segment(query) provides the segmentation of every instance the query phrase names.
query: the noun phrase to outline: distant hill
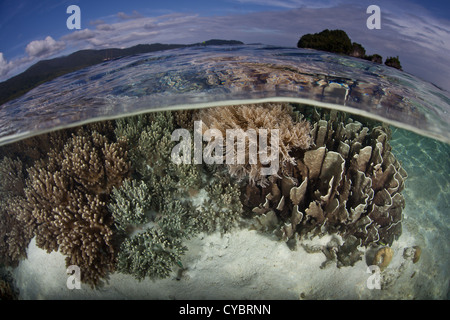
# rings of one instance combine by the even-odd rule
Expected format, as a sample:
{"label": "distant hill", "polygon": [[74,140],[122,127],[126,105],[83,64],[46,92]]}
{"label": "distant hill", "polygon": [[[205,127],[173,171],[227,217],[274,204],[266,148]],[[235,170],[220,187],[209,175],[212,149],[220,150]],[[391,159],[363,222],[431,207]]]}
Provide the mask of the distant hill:
{"label": "distant hill", "polygon": [[81,50],[73,53],[67,56],[59,57],[53,59],[40,61],[30,67],[26,71],[0,83],[0,105],[10,100],[17,98],[41,84],[68,73],[76,71],[105,61],[138,54],[153,52],[186,47],[201,46],[224,45],[241,45],[245,43],[234,40],[227,40],[213,39],[204,42],[186,45],[180,44],[162,44],[158,43],[152,44],[140,44],[129,48],[121,49],[116,48],[96,50]]}
{"label": "distant hill", "polygon": [[[325,51],[334,53],[343,54],[371,61],[380,64],[382,63],[382,58],[379,54],[367,55],[364,48],[360,43],[352,42],[344,30],[330,30],[326,29],[318,33],[302,35],[297,44],[297,48],[307,48]],[[398,56],[396,57],[390,57],[385,60],[385,65],[401,70],[402,70]]]}

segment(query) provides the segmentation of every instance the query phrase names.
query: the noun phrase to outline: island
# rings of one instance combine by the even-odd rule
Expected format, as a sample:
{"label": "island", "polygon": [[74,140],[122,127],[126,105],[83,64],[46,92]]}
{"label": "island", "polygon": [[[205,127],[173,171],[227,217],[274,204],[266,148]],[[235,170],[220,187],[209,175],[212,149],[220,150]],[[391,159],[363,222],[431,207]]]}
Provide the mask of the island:
{"label": "island", "polygon": [[[338,30],[332,30],[326,29],[318,33],[302,35],[297,44],[297,48],[305,48],[318,50],[341,54],[363,59],[371,61],[375,63],[382,64],[382,57],[378,54],[366,55],[366,50],[361,44],[351,41],[351,40],[345,31],[337,29]],[[402,70],[398,55],[395,57],[388,57],[385,61],[385,65],[401,70]]]}

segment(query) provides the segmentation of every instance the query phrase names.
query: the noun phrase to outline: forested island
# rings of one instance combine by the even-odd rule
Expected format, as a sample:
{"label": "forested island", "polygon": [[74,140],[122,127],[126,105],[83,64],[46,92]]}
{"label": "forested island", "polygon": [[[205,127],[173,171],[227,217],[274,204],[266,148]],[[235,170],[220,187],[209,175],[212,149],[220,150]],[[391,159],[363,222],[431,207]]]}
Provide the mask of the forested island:
{"label": "forested island", "polygon": [[[351,41],[351,40],[345,31],[337,29],[338,30],[330,30],[326,29],[321,32],[313,34],[304,34],[299,40],[297,44],[297,48],[304,48],[320,50],[334,53],[343,54],[371,61],[382,65],[383,60],[381,55],[377,54],[367,55],[365,49],[361,44]],[[398,55],[395,57],[388,57],[385,61],[385,65],[401,70],[402,70]]]}

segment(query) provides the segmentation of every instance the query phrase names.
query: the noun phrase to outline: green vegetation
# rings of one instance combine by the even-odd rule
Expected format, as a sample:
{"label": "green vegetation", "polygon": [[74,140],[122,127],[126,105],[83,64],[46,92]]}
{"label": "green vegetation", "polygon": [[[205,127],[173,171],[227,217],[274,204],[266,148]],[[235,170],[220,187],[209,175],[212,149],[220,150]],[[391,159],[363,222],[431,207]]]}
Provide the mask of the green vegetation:
{"label": "green vegetation", "polygon": [[[348,55],[353,57],[360,58],[380,64],[382,64],[382,57],[378,54],[366,55],[366,50],[361,44],[351,41],[347,34],[342,30],[330,30],[326,29],[321,32],[313,34],[304,34],[299,40],[297,44],[297,48],[306,48],[320,50],[335,53]],[[402,70],[398,56],[396,57],[390,57],[386,59],[385,65]]]}
{"label": "green vegetation", "polygon": [[399,57],[397,56],[395,57],[390,57],[386,58],[385,65],[396,68],[397,69],[402,70],[401,63],[400,65]]}
{"label": "green vegetation", "polygon": [[367,60],[380,64],[382,64],[382,56],[381,56],[377,54],[372,54],[374,55],[365,56],[364,59]]}
{"label": "green vegetation", "polygon": [[346,33],[342,30],[329,30],[327,29],[319,33],[303,35],[298,42],[297,47],[302,48],[308,48],[330,52],[346,54],[350,54],[352,47],[352,43],[350,39]]}

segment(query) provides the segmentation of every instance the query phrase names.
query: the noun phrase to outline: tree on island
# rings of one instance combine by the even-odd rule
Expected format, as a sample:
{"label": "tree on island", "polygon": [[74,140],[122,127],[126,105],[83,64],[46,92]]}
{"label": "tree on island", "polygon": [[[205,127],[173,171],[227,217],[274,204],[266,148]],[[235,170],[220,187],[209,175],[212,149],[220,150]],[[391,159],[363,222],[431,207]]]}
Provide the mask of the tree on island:
{"label": "tree on island", "polygon": [[382,56],[381,56],[378,54],[375,54],[371,55],[363,57],[363,59],[368,60],[375,63],[382,64]]}
{"label": "tree on island", "polygon": [[349,54],[351,56],[358,58],[362,58],[366,57],[366,52],[364,48],[361,44],[354,42],[352,44],[352,48]]}
{"label": "tree on island", "polygon": [[298,42],[297,47],[300,48],[307,48],[320,50],[330,52],[336,53],[349,54],[352,49],[352,43],[350,39],[346,33],[342,30],[329,30],[327,29],[319,33],[303,35]]}
{"label": "tree on island", "polygon": [[[367,55],[365,49],[361,44],[351,41],[345,31],[337,29],[338,30],[330,30],[326,29],[321,32],[313,34],[304,34],[299,40],[297,44],[297,48],[304,48],[320,50],[334,53],[343,54],[358,58],[364,59],[375,63],[382,64],[383,58],[379,54]],[[402,70],[398,56],[396,57],[390,57],[386,60],[385,65]]]}
{"label": "tree on island", "polygon": [[386,58],[385,65],[388,66],[393,67],[397,69],[402,70],[401,63],[400,65],[399,57],[397,56],[395,57],[390,57]]}

